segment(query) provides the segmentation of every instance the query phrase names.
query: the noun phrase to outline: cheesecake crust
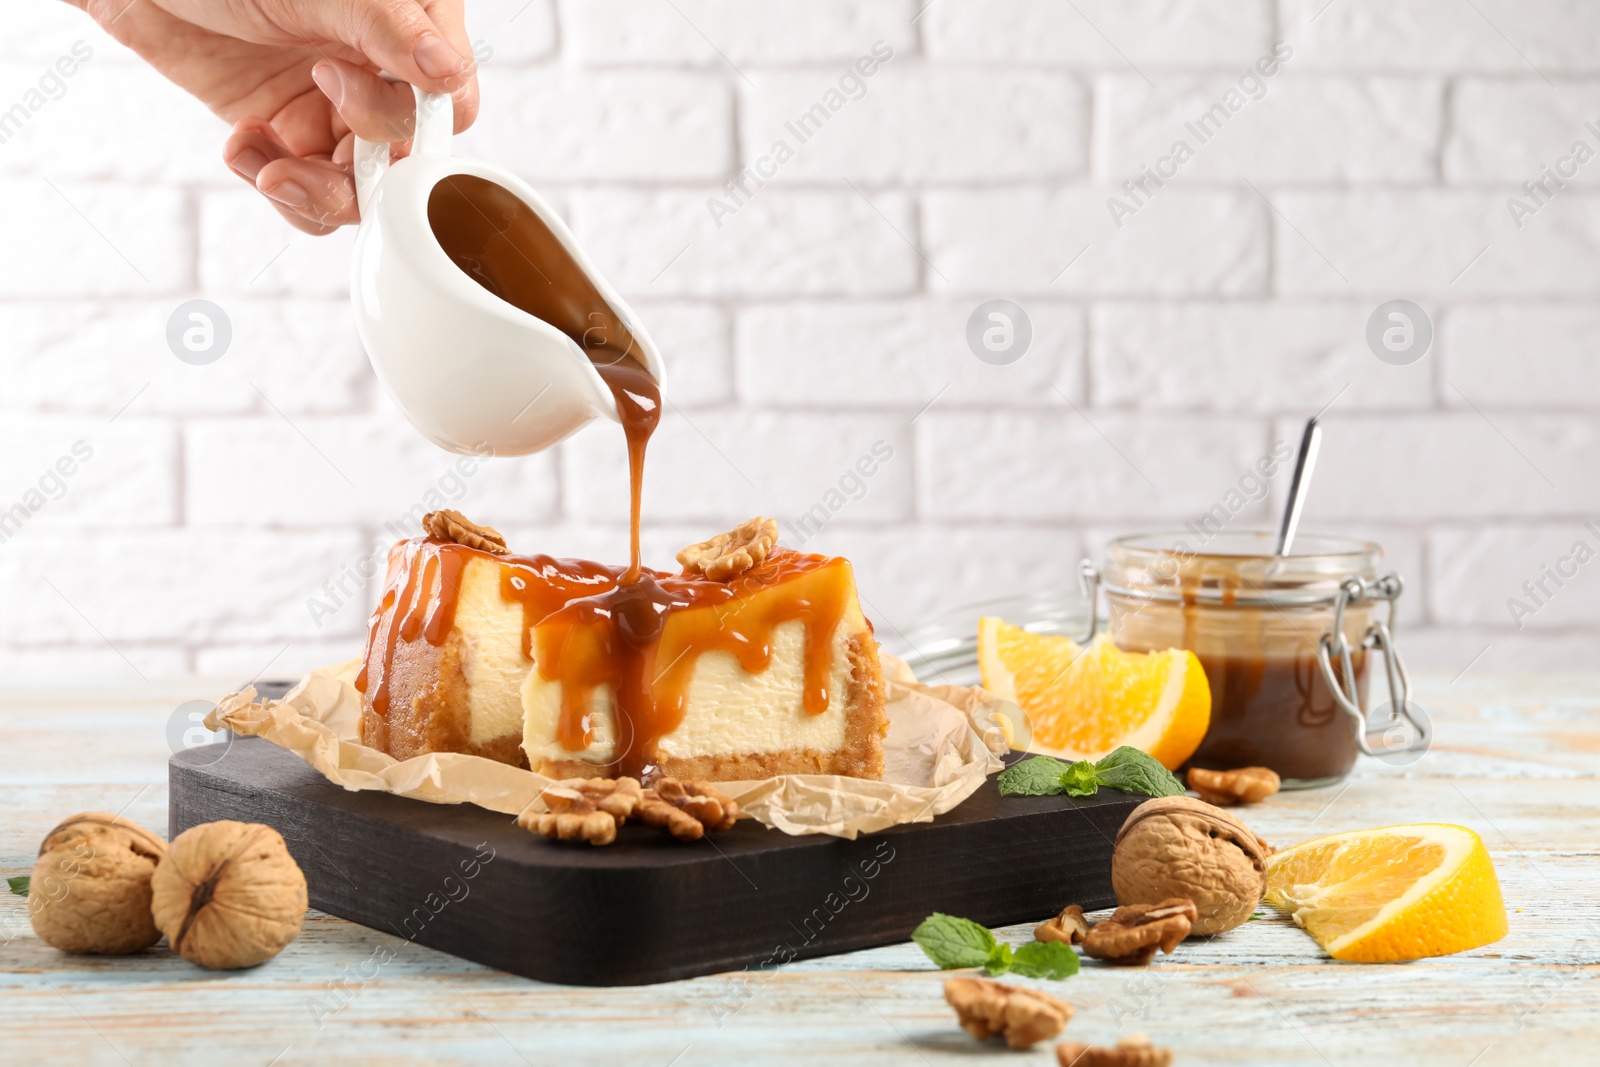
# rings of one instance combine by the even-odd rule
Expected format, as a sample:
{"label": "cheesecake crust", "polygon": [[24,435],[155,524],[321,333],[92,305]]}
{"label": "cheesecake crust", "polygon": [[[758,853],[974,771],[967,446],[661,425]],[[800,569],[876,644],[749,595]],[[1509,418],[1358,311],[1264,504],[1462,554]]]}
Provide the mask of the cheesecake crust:
{"label": "cheesecake crust", "polygon": [[[521,729],[477,744],[471,740],[470,692],[463,665],[461,631],[454,629],[438,648],[423,640],[397,643],[389,676],[390,703],[387,716],[379,716],[364,694],[360,738],[362,744],[402,760],[429,753],[452,752],[478,756],[526,769],[530,766],[522,747]],[[392,613],[374,637],[374,641],[387,639],[383,628],[396,624]]]}

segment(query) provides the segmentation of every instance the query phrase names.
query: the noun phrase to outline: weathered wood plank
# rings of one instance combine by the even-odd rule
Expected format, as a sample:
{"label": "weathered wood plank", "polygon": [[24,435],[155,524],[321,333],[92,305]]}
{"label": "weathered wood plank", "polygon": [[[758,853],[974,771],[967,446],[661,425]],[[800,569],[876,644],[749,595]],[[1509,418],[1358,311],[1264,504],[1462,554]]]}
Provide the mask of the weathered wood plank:
{"label": "weathered wood plank", "polygon": [[[1590,1061],[1600,1032],[1600,734],[1600,679],[1498,679],[1419,680],[1417,695],[1439,728],[1435,749],[1411,767],[1389,768],[1367,761],[1345,789],[1285,794],[1243,814],[1264,837],[1282,846],[1324,832],[1403,821],[1456,821],[1480,830],[1495,859],[1512,917],[1509,937],[1474,953],[1395,966],[1344,965],[1327,960],[1303,933],[1279,918],[1259,919],[1219,939],[1191,942],[1146,972],[1087,965],[1078,977],[1051,987],[1078,1007],[1069,1034],[1103,1043],[1135,1029],[1177,1049],[1180,1064],[1333,1064],[1389,1060],[1459,1067]],[[578,990],[519,979],[316,913],[301,938],[269,965],[239,974],[202,973],[162,948],[124,960],[67,957],[39,943],[26,924],[24,900],[0,893],[0,1042],[18,1062],[318,1064],[340,1056],[365,1063],[699,1064],[871,1064],[1052,1063],[1049,1046],[1013,1056],[958,1032],[941,996],[941,977],[910,944],[797,963],[761,976],[724,975],[640,988]],[[150,687],[122,692],[0,693],[0,805],[0,874],[27,870],[41,835],[66,814],[92,807],[117,811],[159,831],[166,825],[166,722],[174,707],[206,690]],[[1017,943],[1030,934],[1020,925],[997,933]]]}

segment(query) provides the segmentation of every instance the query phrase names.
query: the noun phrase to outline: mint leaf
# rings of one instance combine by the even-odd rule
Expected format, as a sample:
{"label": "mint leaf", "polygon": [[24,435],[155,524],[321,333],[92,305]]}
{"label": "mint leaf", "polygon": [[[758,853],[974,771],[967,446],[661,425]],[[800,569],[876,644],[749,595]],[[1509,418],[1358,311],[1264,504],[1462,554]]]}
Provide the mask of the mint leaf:
{"label": "mint leaf", "polygon": [[972,921],[940,913],[934,913],[917,927],[911,937],[940,969],[983,967],[990,977],[1013,973],[1026,977],[1061,980],[1078,972],[1079,964],[1077,954],[1067,945],[1055,942],[1049,943],[1031,942],[1014,949],[1009,944],[998,943],[988,929]]}
{"label": "mint leaf", "polygon": [[1002,975],[1013,969],[1013,952],[1009,944],[1000,943],[995,945],[991,950],[985,966],[986,974],[992,977]]}
{"label": "mint leaf", "polygon": [[1016,950],[1010,968],[1013,973],[1026,977],[1047,979],[1060,981],[1079,972],[1079,956],[1066,944],[1059,942],[1039,942],[1035,941],[1021,946]]}
{"label": "mint leaf", "polygon": [[1158,761],[1143,751],[1127,746],[1121,746],[1095,764],[1095,769],[1100,785],[1154,797],[1181,796],[1187,791],[1181,782]]}
{"label": "mint leaf", "polygon": [[6,878],[9,889],[13,894],[25,897],[29,895],[31,876],[17,876]]}
{"label": "mint leaf", "polygon": [[1078,797],[1093,796],[1097,791],[1099,783],[1096,767],[1088,761],[1079,761],[1067,767],[1060,776],[1061,783],[1066,794],[1070,796]]}
{"label": "mint leaf", "polygon": [[912,934],[912,939],[939,968],[944,969],[979,967],[987,965],[996,946],[995,939],[988,929],[969,920],[935,912],[920,924]]}
{"label": "mint leaf", "polygon": [[1044,756],[1036,756],[1020,762],[1001,772],[997,779],[1001,796],[1043,796],[1058,795],[1063,792],[1061,776],[1068,766],[1055,758]]}

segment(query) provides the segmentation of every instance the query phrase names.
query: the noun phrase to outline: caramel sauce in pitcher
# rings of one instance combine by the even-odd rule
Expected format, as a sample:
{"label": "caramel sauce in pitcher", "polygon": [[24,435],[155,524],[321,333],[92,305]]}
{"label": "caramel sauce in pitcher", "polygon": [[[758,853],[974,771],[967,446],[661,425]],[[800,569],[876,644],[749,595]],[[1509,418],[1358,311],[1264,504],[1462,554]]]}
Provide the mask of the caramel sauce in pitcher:
{"label": "caramel sauce in pitcher", "polygon": [[767,560],[728,583],[652,570],[641,565],[640,531],[643,474],[648,443],[660,420],[661,396],[630,331],[555,233],[516,194],[482,178],[455,174],[441,181],[431,193],[427,213],[434,235],[455,264],[497,297],[561,330],[584,350],[615,399],[627,444],[630,478],[630,563],[625,569],[540,555],[490,554],[466,546],[424,538],[404,543],[391,554],[387,588],[371,624],[366,659],[355,682],[379,716],[387,714],[394,655],[398,642],[422,639],[439,647],[453,628],[462,570],[475,552],[501,566],[500,596],[522,609],[522,651],[545,681],[561,683],[558,740],[567,751],[580,752],[594,742],[597,690],[609,689],[616,737],[615,773],[648,778],[654,771],[659,740],[682,722],[695,662],[706,651],[728,652],[751,674],[768,668],[777,626],[796,619],[805,623],[803,708],[816,715],[830,707],[834,635],[853,589],[847,562],[775,548]]}

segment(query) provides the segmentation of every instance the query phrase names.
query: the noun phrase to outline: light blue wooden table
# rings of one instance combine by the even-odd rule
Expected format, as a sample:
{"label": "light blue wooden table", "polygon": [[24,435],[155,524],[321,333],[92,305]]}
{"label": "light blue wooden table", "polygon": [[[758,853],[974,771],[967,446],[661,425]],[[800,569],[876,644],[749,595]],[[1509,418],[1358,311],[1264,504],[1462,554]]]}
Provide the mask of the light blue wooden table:
{"label": "light blue wooden table", "polygon": [[[1493,854],[1512,916],[1509,937],[1478,952],[1404,965],[1348,965],[1328,961],[1302,932],[1283,920],[1255,921],[1214,941],[1191,941],[1146,971],[1086,965],[1078,977],[1048,987],[1078,1008],[1066,1036],[1104,1044],[1135,1031],[1177,1050],[1177,1064],[1371,1064],[1528,1067],[1600,1062],[1600,678],[1483,678],[1421,679],[1417,694],[1438,727],[1434,749],[1414,765],[1395,769],[1369,760],[1344,788],[1284,795],[1242,813],[1259,834],[1278,846],[1334,831],[1410,821],[1454,821],[1479,830]],[[1024,1054],[977,1043],[958,1030],[941,997],[941,979],[914,946],[904,944],[786,966],[758,986],[719,976],[643,988],[583,989],[545,985],[500,973],[317,912],[283,955],[256,970],[218,975],[196,969],[161,947],[131,958],[68,957],[38,942],[26,920],[25,900],[0,892],[0,1057],[20,1067],[56,1063],[129,1064],[496,1063],[625,1065],[864,1064],[1055,1063],[1050,1043]],[[64,816],[89,808],[118,812],[161,833],[166,825],[166,726],[175,707],[218,687],[154,686],[111,690],[12,691],[0,694],[0,874],[26,873],[43,834]],[[1030,936],[1028,926],[997,931],[1014,942]]]}

